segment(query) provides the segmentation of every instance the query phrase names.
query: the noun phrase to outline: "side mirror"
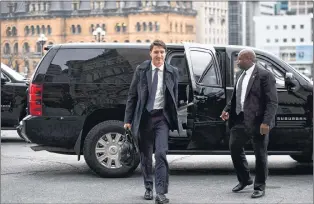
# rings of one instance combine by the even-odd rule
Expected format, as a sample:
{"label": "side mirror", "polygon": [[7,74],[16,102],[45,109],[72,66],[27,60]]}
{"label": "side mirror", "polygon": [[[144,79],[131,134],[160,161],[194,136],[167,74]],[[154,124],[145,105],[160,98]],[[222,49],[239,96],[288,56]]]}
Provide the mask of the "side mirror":
{"label": "side mirror", "polygon": [[288,72],[286,72],[285,77],[285,86],[288,90],[289,91],[295,90],[298,86],[298,82],[295,78],[293,74],[294,73]]}

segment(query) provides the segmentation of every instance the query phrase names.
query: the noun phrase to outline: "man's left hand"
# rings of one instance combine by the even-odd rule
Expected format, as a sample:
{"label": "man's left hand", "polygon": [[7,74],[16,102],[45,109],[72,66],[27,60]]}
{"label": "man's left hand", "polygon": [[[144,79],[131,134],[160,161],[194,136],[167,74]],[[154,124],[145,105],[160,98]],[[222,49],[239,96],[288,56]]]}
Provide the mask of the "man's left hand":
{"label": "man's left hand", "polygon": [[265,135],[269,133],[270,128],[269,127],[267,124],[261,124],[260,129],[260,133],[261,135]]}

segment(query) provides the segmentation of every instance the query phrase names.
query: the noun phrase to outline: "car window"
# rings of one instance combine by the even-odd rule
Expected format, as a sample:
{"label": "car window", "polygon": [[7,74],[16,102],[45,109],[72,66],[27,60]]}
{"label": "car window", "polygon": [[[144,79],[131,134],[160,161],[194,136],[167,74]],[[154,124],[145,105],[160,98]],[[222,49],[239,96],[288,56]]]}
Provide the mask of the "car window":
{"label": "car window", "polygon": [[188,75],[188,67],[186,61],[185,55],[183,53],[181,54],[176,54],[169,56],[169,58],[168,63],[173,66],[177,68],[179,72],[179,83],[187,83],[189,82]]}
{"label": "car window", "polygon": [[210,64],[211,63],[213,58],[212,58],[211,54],[210,54],[207,52],[193,50],[190,52],[192,65],[195,81],[199,83],[200,77],[201,77],[203,73]]}
{"label": "car window", "polygon": [[117,49],[95,49],[60,49],[52,61],[45,75],[45,82],[64,83],[131,83],[133,73],[137,65],[150,58],[148,49],[138,49],[134,50],[125,48]]}
{"label": "car window", "polygon": [[204,85],[217,85],[219,84],[218,81],[216,69],[215,70],[214,63],[206,72],[203,78],[201,79],[200,83],[202,83]]}
{"label": "car window", "polygon": [[2,63],[1,64],[1,68],[16,80],[18,81],[22,81],[25,80],[25,77],[20,74],[17,72],[13,70],[13,69]]}
{"label": "car window", "polygon": [[[276,80],[276,87],[279,88],[284,88],[285,86],[284,77],[284,73],[281,72],[276,66],[264,59],[257,55],[256,60],[257,58],[257,64],[262,68],[266,69],[272,73]],[[233,55],[233,62],[234,78],[233,85],[234,85],[240,72],[241,71],[237,65],[237,55]]]}

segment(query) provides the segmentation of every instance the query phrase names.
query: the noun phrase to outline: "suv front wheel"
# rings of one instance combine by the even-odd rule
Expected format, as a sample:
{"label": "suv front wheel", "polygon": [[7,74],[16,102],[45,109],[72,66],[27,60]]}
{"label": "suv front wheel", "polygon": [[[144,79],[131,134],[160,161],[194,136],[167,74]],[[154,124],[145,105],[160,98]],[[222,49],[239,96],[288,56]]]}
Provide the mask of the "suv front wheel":
{"label": "suv front wheel", "polygon": [[84,142],[84,147],[83,151],[85,160],[88,166],[97,174],[102,177],[123,177],[128,176],[133,173],[139,164],[139,154],[136,158],[133,166],[130,167],[122,165],[120,161],[121,155],[121,146],[123,142],[123,136],[125,132],[122,121],[117,121],[111,120],[102,122],[93,127],[89,132]]}

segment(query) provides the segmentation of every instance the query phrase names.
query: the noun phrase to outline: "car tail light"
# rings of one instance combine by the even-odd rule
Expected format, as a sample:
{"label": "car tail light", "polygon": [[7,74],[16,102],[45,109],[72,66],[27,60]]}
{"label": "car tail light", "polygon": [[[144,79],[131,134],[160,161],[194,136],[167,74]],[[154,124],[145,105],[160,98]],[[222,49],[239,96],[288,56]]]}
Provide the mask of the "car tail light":
{"label": "car tail light", "polygon": [[29,89],[29,107],[30,115],[37,116],[41,116],[42,114],[42,99],[43,85],[35,84],[30,84]]}

